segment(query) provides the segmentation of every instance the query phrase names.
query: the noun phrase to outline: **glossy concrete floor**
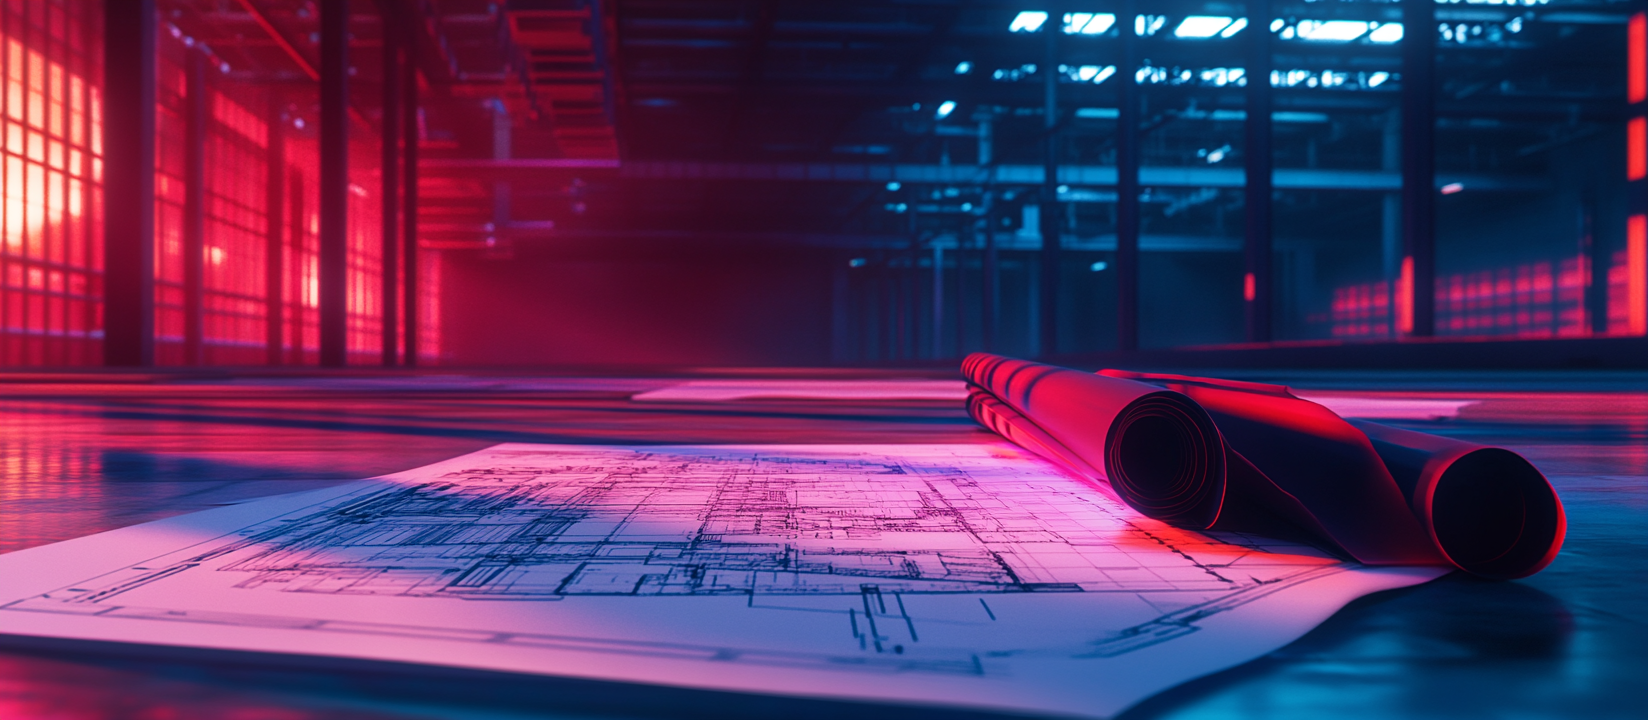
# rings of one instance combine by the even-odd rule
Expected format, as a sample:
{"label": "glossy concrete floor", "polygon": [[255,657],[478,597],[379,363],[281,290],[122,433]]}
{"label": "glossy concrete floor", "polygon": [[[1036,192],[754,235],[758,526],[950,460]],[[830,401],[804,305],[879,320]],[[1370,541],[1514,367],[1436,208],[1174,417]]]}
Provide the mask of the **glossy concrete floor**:
{"label": "glossy concrete floor", "polygon": [[[747,401],[716,403],[641,403],[628,400],[634,392],[664,386],[668,380],[362,376],[189,379],[178,375],[0,375],[0,552],[20,549],[231,502],[414,467],[500,442],[680,443],[741,442],[964,442],[986,439],[957,404],[927,401]],[[1648,717],[1643,688],[1648,686],[1648,374],[1466,375],[1249,372],[1249,378],[1386,398],[1476,399],[1456,419],[1395,424],[1514,448],[1548,473],[1566,502],[1570,525],[1564,553],[1540,575],[1518,582],[1482,582],[1458,576],[1357,601],[1301,640],[1255,662],[1181,686],[1125,713],[1128,720],[1211,718]],[[336,667],[253,658],[158,656],[114,648],[48,649],[0,648],[0,718],[106,718],[183,719],[719,717],[926,717],[921,710],[813,703],[507,676],[421,672],[414,668]]]}

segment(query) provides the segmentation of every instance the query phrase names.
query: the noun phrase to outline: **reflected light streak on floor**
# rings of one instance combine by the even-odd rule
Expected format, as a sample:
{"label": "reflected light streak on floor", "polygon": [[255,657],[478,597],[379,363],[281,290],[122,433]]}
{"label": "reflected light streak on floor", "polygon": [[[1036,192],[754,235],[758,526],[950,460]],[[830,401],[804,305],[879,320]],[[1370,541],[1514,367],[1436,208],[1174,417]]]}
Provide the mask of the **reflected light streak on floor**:
{"label": "reflected light streak on floor", "polygon": [[[379,379],[364,383],[322,379],[168,381],[142,376],[106,382],[32,382],[23,374],[0,382],[0,550],[19,549],[227,503],[419,466],[500,442],[636,443],[967,442],[985,439],[957,403],[935,400],[745,400],[718,402],[632,402],[631,395],[671,384],[657,379]],[[1405,389],[1405,377],[1365,374],[1340,383],[1318,378],[1304,391],[1392,403],[1469,399],[1452,420],[1390,420],[1405,427],[1503,444],[1524,453],[1551,476],[1569,508],[1570,530],[1565,552],[1547,571],[1521,582],[1485,583],[1458,576],[1356,602],[1314,632],[1271,656],[1158,696],[1126,714],[1127,719],[1524,716],[1641,717],[1636,687],[1648,673],[1648,402],[1640,382],[1547,393],[1485,387]],[[765,699],[665,695],[520,678],[434,678],[383,672],[338,672],[300,666],[238,665],[46,650],[0,651],[0,718],[344,718],[671,716],[677,714],[831,716],[844,710],[834,705],[776,705]],[[880,713],[909,719],[908,709]]]}

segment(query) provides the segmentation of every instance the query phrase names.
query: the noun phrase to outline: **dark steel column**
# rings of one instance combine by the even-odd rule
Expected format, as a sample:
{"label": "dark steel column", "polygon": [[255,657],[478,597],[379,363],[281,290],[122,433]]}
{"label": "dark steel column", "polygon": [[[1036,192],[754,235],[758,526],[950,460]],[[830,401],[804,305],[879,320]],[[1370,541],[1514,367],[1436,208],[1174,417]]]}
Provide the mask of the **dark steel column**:
{"label": "dark steel column", "polygon": [[1039,343],[1036,353],[1043,357],[1055,354],[1060,346],[1058,342],[1061,252],[1062,216],[1057,198],[1059,154],[1060,147],[1058,130],[1060,122],[1058,95],[1059,67],[1059,44],[1063,34],[1063,11],[1061,3],[1052,3],[1042,30],[1044,37],[1044,55],[1042,68],[1044,99],[1044,176],[1041,190],[1038,228],[1041,238],[1040,266]]}
{"label": "dark steel column", "polygon": [[417,16],[409,16],[405,21],[403,38],[405,57],[402,67],[403,92],[402,97],[404,152],[402,162],[404,199],[403,204],[403,223],[404,251],[401,256],[403,263],[404,364],[409,367],[417,366],[420,316],[419,299],[418,204],[418,158],[420,137],[418,123],[419,95],[417,67],[418,49],[418,31],[412,24]]}
{"label": "dark steel column", "polygon": [[[304,250],[308,224],[304,180],[302,172],[291,172],[289,176],[288,231],[292,247],[299,258]],[[294,279],[298,282],[293,283],[295,306],[291,321],[288,325],[290,334],[289,364],[300,365],[305,363],[304,335],[306,319],[303,302],[305,291],[302,284],[303,272],[301,268],[294,267]]]}
{"label": "dark steel column", "polygon": [[1595,222],[1597,212],[1596,187],[1585,186],[1580,194],[1580,209],[1576,220],[1580,254],[1588,259],[1589,272],[1584,298],[1584,302],[1589,322],[1589,330],[1592,335],[1602,336],[1608,334],[1608,271],[1610,260],[1609,248],[1596,237]]}
{"label": "dark steel column", "polygon": [[382,213],[381,292],[382,361],[385,366],[396,366],[399,348],[398,328],[399,282],[400,219],[399,214],[400,107],[400,49],[402,32],[399,14],[387,6],[382,14],[383,46],[381,148]]}
{"label": "dark steel column", "polygon": [[974,216],[968,215],[963,218],[962,227],[958,229],[954,261],[956,269],[952,290],[951,302],[954,328],[953,356],[959,358],[965,355],[967,329],[969,321],[967,306],[968,298],[967,273],[969,258],[969,250],[975,245],[976,225]]}
{"label": "dark steel column", "polygon": [[1116,246],[1117,320],[1117,349],[1123,351],[1137,350],[1139,342],[1139,286],[1140,276],[1139,231],[1140,227],[1139,186],[1139,90],[1135,77],[1139,63],[1137,38],[1131,25],[1138,12],[1138,0],[1124,0],[1118,22],[1120,51],[1116,76],[1118,84],[1118,112],[1116,144],[1117,171]]}
{"label": "dark steel column", "polygon": [[996,207],[994,190],[987,190],[985,198],[984,229],[980,292],[981,304],[981,339],[982,349],[993,353],[997,347],[997,336],[999,324],[999,255],[996,239],[996,227],[999,215]]}
{"label": "dark steel column", "polygon": [[206,67],[204,53],[197,49],[189,49],[186,58],[184,161],[184,194],[182,231],[183,253],[183,364],[195,367],[204,363],[203,353],[205,233],[206,139],[207,134]]}
{"label": "dark steel column", "polygon": [[320,366],[341,367],[347,363],[347,328],[348,132],[348,0],[328,0],[320,4],[321,67],[319,136],[320,158],[319,316]]}
{"label": "dark steel column", "polygon": [[1272,13],[1270,0],[1249,0],[1247,34],[1245,147],[1244,238],[1246,272],[1243,289],[1246,312],[1246,337],[1249,342],[1270,342],[1273,338],[1273,310],[1272,157],[1272,89],[1270,81],[1272,58],[1270,25]]}
{"label": "dark steel column", "polygon": [[1435,271],[1434,222],[1435,185],[1434,172],[1436,22],[1434,0],[1402,0],[1403,23],[1401,97],[1402,111],[1402,218],[1404,255],[1402,277],[1407,280],[1411,307],[1411,336],[1428,337],[1434,334],[1434,283]]}
{"label": "dark steel column", "polygon": [[111,366],[148,366],[154,363],[154,212],[156,65],[156,12],[154,0],[104,0],[104,14],[104,237],[104,364]]}
{"label": "dark steel column", "polygon": [[286,195],[285,123],[280,96],[277,92],[271,99],[267,116],[270,120],[266,153],[266,199],[265,267],[266,363],[279,366],[283,362],[284,334],[284,280],[286,217]]}

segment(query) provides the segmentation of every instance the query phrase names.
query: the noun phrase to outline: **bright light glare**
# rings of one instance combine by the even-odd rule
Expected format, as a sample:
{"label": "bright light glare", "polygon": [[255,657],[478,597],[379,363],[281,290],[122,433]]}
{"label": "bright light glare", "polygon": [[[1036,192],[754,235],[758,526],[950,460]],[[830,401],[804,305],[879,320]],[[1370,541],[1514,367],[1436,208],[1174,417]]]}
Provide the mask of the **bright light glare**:
{"label": "bright light glare", "polygon": [[901,184],[897,181],[891,181],[886,184],[886,190],[896,192],[901,188]]}
{"label": "bright light glare", "polygon": [[1376,43],[1394,43],[1403,39],[1403,25],[1400,23],[1386,23],[1380,25],[1371,32],[1368,37],[1369,41]]}
{"label": "bright light glare", "polygon": [[1104,271],[1108,266],[1106,261],[1099,261],[1091,264],[1090,267],[1090,271],[1095,272],[1099,272]]}
{"label": "bright light glare", "polygon": [[1440,188],[1440,192],[1445,195],[1454,194],[1464,190],[1463,184],[1455,182],[1444,185]]}
{"label": "bright light glare", "polygon": [[1009,32],[1020,32],[1031,33],[1039,31],[1045,23],[1048,17],[1048,13],[1043,11],[1021,11],[1013,20],[1009,28]]}
{"label": "bright light glare", "polygon": [[1063,33],[1068,34],[1096,35],[1106,33],[1114,24],[1116,15],[1108,13],[1069,13],[1064,15],[1064,24]]}
{"label": "bright light glare", "polygon": [[1098,84],[1102,83],[1114,74],[1116,70],[1116,66],[1105,66],[1099,70],[1092,80],[1093,84]]}
{"label": "bright light glare", "polygon": [[1273,20],[1270,26],[1270,32],[1276,32],[1280,30],[1285,26],[1286,22],[1284,19],[1278,18]]}
{"label": "bright light glare", "polygon": [[1297,35],[1300,39],[1319,42],[1347,42],[1359,38],[1369,30],[1369,23],[1364,21],[1338,20],[1323,21],[1311,20],[1301,20],[1297,25]]}
{"label": "bright light glare", "polygon": [[1390,79],[1390,73],[1381,71],[1372,73],[1368,78],[1367,85],[1370,88],[1378,87]]}
{"label": "bright light glare", "polygon": [[955,74],[960,75],[964,75],[970,73],[973,65],[968,61],[962,61],[955,66]]}
{"label": "bright light glare", "polygon": [[1191,15],[1187,17],[1178,25],[1173,34],[1177,37],[1199,39],[1210,38],[1233,23],[1231,17]]}
{"label": "bright light glare", "polygon": [[941,120],[947,117],[956,109],[956,102],[946,100],[937,109],[935,113],[935,118]]}
{"label": "bright light glare", "polygon": [[1229,26],[1219,33],[1219,37],[1224,38],[1228,38],[1238,33],[1248,25],[1248,20],[1245,18],[1238,18]]}

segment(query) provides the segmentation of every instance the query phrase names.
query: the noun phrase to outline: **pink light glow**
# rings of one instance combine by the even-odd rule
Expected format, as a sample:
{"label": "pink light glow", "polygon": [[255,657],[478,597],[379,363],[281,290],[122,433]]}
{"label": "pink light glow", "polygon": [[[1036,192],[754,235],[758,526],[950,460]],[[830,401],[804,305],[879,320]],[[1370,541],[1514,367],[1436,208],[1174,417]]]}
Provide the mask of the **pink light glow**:
{"label": "pink light glow", "polygon": [[[1592,271],[1583,255],[1556,261],[1540,261],[1508,267],[1438,276],[1435,283],[1437,333],[1447,335],[1509,336],[1525,338],[1589,336],[1591,324],[1585,306],[1585,290],[1592,281]],[[1394,294],[1386,281],[1348,285],[1334,289],[1326,319],[1332,337],[1349,339],[1390,337],[1392,327],[1392,300],[1395,304],[1397,332],[1405,332],[1412,319],[1401,279]],[[1647,307],[1640,287],[1634,288],[1629,279],[1646,274],[1648,270],[1632,273],[1628,251],[1615,252],[1603,281],[1608,287],[1608,334],[1643,334],[1648,312],[1630,313],[1633,308]],[[1648,223],[1634,222],[1633,247],[1648,247]],[[1404,262],[1405,279],[1412,264]],[[1639,265],[1648,266],[1648,260],[1638,260]],[[1648,252],[1637,250],[1645,258]]]}

